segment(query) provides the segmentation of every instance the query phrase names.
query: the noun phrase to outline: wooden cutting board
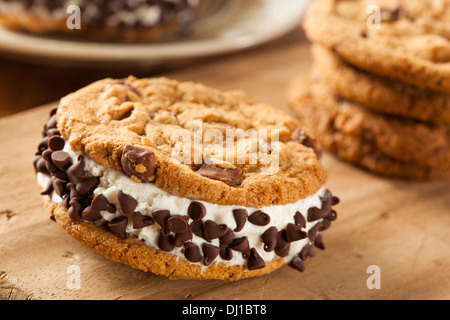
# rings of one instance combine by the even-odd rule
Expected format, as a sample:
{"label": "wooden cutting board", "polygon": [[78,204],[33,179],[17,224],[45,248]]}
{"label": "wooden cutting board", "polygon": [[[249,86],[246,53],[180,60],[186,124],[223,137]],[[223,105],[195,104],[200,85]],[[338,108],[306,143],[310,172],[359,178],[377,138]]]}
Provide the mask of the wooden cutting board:
{"label": "wooden cutting board", "polygon": [[[450,299],[450,181],[410,182],[378,177],[340,161],[326,153],[323,162],[329,172],[328,186],[342,201],[337,208],[339,219],[324,233],[325,251],[319,251],[316,257],[306,262],[306,272],[300,273],[288,267],[284,267],[269,275],[235,282],[171,280],[148,273],[141,272],[111,261],[85,248],[70,237],[52,221],[44,208],[31,162],[40,134],[41,125],[46,121],[50,106],[44,106],[0,120],[0,298],[87,299],[268,299]],[[195,80],[220,89],[244,89],[257,98],[289,112],[284,97],[286,85],[295,74],[307,71],[311,64],[308,44],[299,43],[266,51],[257,51],[222,59],[205,65],[166,75],[181,80]],[[80,290],[70,286],[73,265],[79,270],[81,277]],[[378,283],[382,288],[368,289],[368,278],[370,283]],[[376,266],[376,273],[368,273],[370,266]],[[371,281],[375,275],[378,282]]]}

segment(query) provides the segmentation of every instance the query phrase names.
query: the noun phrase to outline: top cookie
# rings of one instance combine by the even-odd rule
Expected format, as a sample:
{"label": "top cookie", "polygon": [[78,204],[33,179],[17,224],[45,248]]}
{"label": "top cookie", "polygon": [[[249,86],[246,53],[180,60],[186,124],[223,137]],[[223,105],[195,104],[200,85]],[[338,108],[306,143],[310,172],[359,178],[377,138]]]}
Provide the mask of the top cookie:
{"label": "top cookie", "polygon": [[397,0],[393,1],[383,0],[372,1],[354,0],[316,0],[311,3],[304,20],[304,27],[309,38],[313,41],[332,49],[345,60],[361,69],[383,76],[394,78],[416,86],[428,88],[444,92],[450,92],[450,1]]}
{"label": "top cookie", "polygon": [[65,140],[69,142],[73,150],[85,152],[89,157],[103,166],[122,171],[137,182],[150,183],[176,196],[226,205],[239,205],[258,208],[263,206],[280,205],[297,201],[316,193],[326,180],[326,172],[318,160],[318,151],[313,140],[294,118],[270,106],[256,102],[241,91],[223,92],[193,82],[179,82],[165,78],[153,79],[138,79],[130,77],[122,80],[107,79],[96,82],[61,99],[57,114],[57,126]]}

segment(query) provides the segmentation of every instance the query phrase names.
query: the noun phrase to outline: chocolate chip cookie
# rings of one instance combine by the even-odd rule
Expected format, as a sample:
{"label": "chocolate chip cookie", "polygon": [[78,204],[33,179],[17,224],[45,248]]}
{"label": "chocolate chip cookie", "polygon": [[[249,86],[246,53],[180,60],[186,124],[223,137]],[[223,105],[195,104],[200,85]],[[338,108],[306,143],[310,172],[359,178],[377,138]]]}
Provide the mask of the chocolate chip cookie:
{"label": "chocolate chip cookie", "polygon": [[257,102],[242,91],[223,92],[197,83],[176,81],[164,78],[140,79],[130,77],[126,79],[103,79],[61,99],[58,108],[52,111],[42,131],[43,136],[33,161],[38,181],[52,216],[66,231],[90,249],[135,268],[174,278],[235,280],[266,274],[286,264],[300,271],[304,271],[306,259],[315,255],[315,248],[324,249],[322,234],[338,216],[333,208],[339,201],[325,186],[327,172],[320,163],[320,149],[311,135],[292,117],[270,106]]}
{"label": "chocolate chip cookie", "polygon": [[347,62],[361,69],[378,75],[400,80],[415,86],[450,93],[450,4],[446,1],[416,1],[397,0],[393,1],[381,0],[375,1],[353,0],[314,0],[311,4],[305,17],[304,26],[309,39],[330,49]]}
{"label": "chocolate chip cookie", "polygon": [[288,94],[289,104],[299,117],[305,126],[314,132],[315,136],[320,137],[320,142],[329,150],[343,159],[379,174],[392,177],[417,179],[450,178],[449,157],[450,126],[434,126],[406,119],[394,118],[375,114],[352,102],[341,98],[330,90],[317,75],[313,76],[304,74],[300,76],[291,83]]}
{"label": "chocolate chip cookie", "polygon": [[356,68],[343,61],[340,57],[328,49],[315,43],[312,48],[312,54],[314,61],[314,66],[319,70],[325,81],[342,97],[356,102],[371,110],[389,115],[400,116],[436,124],[450,124],[450,95],[443,93],[412,86],[400,81],[375,75]]}
{"label": "chocolate chip cookie", "polygon": [[48,0],[1,0],[0,5],[0,24],[8,28],[27,31],[39,34],[53,34],[80,35],[92,38],[108,40],[141,41],[154,40],[169,36],[187,34],[202,0],[171,0],[151,1],[147,0],[127,1],[115,0],[111,1],[101,0],[94,1],[82,0],[77,1],[67,0],[58,1]]}

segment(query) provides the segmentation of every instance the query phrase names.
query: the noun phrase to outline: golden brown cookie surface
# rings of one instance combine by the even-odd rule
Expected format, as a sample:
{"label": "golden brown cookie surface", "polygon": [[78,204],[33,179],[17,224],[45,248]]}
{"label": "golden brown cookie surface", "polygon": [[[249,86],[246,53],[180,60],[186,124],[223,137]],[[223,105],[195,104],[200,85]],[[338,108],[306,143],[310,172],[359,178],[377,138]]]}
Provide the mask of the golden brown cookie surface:
{"label": "golden brown cookie surface", "polygon": [[450,21],[448,1],[409,1],[398,0],[394,1],[380,0],[375,1],[353,0],[315,0],[311,4],[305,17],[304,26],[309,39],[332,50],[347,62],[364,70],[380,75],[400,80],[416,86],[428,88],[449,93],[450,89]]}
{"label": "golden brown cookie surface", "polygon": [[415,87],[399,81],[387,78],[381,77],[359,70],[348,64],[331,51],[319,45],[315,44],[312,49],[312,54],[315,62],[315,66],[326,81],[344,98],[357,102],[374,111],[390,115],[395,115],[423,121],[438,124],[450,123],[450,96],[447,94]]}
{"label": "golden brown cookie surface", "polygon": [[[319,162],[312,139],[305,133],[297,120],[270,106],[258,103],[242,92],[222,92],[196,83],[182,82],[166,79],[138,79],[130,77],[123,80],[105,79],[90,85],[62,99],[57,114],[58,127],[64,139],[68,141],[74,150],[84,152],[92,159],[103,166],[123,171],[138,182],[151,183],[173,195],[220,204],[243,205],[257,207],[290,203],[314,194],[325,182],[326,172]],[[141,156],[137,153],[131,155],[125,151],[127,145],[145,149],[152,155]],[[143,163],[132,162],[139,158]],[[231,135],[231,143],[226,139]]]}
{"label": "golden brown cookie surface", "polygon": [[[413,137],[418,134],[415,128],[406,126],[401,122],[397,123],[397,128],[390,123],[384,123],[382,118],[372,115],[360,107],[356,107],[347,101],[335,101],[333,95],[326,95],[327,102],[316,97],[313,87],[318,85],[311,76],[305,74],[295,79],[291,84],[288,94],[289,105],[301,119],[303,124],[313,131],[325,148],[345,160],[358,165],[378,174],[393,177],[419,179],[446,178],[450,177],[450,171],[446,161],[440,162],[415,153],[419,151],[413,147],[423,136],[418,139],[411,138],[405,132],[410,132]],[[448,143],[448,138],[444,135],[431,131],[425,125],[423,133],[438,134],[441,138],[432,140],[425,139],[419,147],[421,149],[429,147],[433,151],[432,143]],[[394,130],[399,127],[403,130],[404,136]],[[392,147],[397,143],[398,148]],[[448,127],[445,131],[448,136]],[[381,133],[378,137],[377,132]],[[324,90],[323,86],[320,90]]]}

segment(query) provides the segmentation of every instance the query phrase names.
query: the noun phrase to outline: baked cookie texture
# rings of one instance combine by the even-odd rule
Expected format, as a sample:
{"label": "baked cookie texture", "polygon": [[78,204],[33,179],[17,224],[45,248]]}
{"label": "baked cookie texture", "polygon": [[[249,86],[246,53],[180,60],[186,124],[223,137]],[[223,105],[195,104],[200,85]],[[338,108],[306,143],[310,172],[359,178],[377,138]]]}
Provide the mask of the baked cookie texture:
{"label": "baked cookie texture", "polygon": [[[290,116],[267,105],[256,102],[245,93],[238,91],[224,93],[197,83],[176,81],[163,78],[157,79],[138,79],[130,77],[123,80],[108,79],[97,82],[63,98],[58,109],[58,128],[74,150],[84,152],[92,159],[105,167],[122,170],[121,158],[125,145],[132,145],[142,147],[153,152],[155,156],[157,174],[154,182],[156,186],[174,195],[226,205],[240,205],[258,207],[266,205],[283,205],[314,194],[325,182],[327,173],[318,161],[314,148],[302,144],[311,140],[298,121]],[[249,163],[251,157],[260,150],[254,149],[239,163],[235,161],[227,162],[223,152],[212,156],[207,151],[214,148],[214,139],[203,139],[200,159],[195,159],[195,152],[190,152],[196,135],[204,136],[205,132],[219,132],[225,136],[227,130],[246,132],[261,129],[269,130],[266,140],[274,133],[278,134],[279,145],[277,153],[267,154],[269,161],[273,155],[274,160],[266,165]],[[242,175],[237,188],[203,176],[197,173],[204,161],[225,169],[242,170]],[[186,129],[190,134],[188,141],[180,141],[188,164],[173,162],[173,138],[180,129]],[[225,138],[219,146],[229,155],[234,151],[227,147]],[[277,160],[276,172],[270,175],[266,174]],[[195,127],[201,121],[201,128]],[[238,147],[231,143],[232,149]],[[243,145],[247,141],[241,139]],[[238,157],[238,151],[233,154]]]}
{"label": "baked cookie texture", "polygon": [[[178,35],[188,34],[202,0],[174,0],[150,1],[146,0],[128,1],[114,0],[110,1],[102,0],[91,1],[85,0],[64,0],[60,1],[46,0],[41,1],[35,0],[2,0],[0,4],[0,25],[11,29],[26,31],[36,34],[57,34],[105,40],[132,42],[137,41],[151,41]],[[71,16],[76,12],[69,8],[75,4],[80,10],[80,23],[79,28],[68,28],[68,22],[73,23]]]}
{"label": "baked cookie texture", "polygon": [[[353,65],[363,70],[379,75],[400,80],[413,85],[449,93],[450,89],[450,23],[450,4],[446,1],[424,1],[382,0],[369,2],[360,0],[315,0],[311,4],[305,18],[304,27],[308,36],[311,40],[331,49],[339,56]],[[379,27],[377,28],[375,16],[371,17],[379,9],[380,14]]]}
{"label": "baked cookie texture", "polygon": [[332,51],[318,44],[314,44],[311,53],[314,60],[314,65],[318,70],[326,82],[342,97],[359,103],[369,109],[383,114],[404,117],[435,124],[450,124],[450,95],[440,92],[412,86],[406,83],[390,78],[382,77],[364,71],[348,64]]}
{"label": "baked cookie texture", "polygon": [[[448,126],[440,133],[431,131],[427,125],[411,122],[406,126],[397,118],[389,119],[393,122],[392,126],[383,119],[349,101],[344,100],[330,94],[324,98],[329,102],[321,102],[322,99],[318,99],[312,86],[318,86],[321,80],[313,79],[311,75],[306,74],[299,76],[291,82],[288,92],[288,101],[293,111],[302,119],[302,123],[309,128],[313,128],[315,137],[320,137],[320,141],[325,148],[342,159],[380,175],[397,178],[420,179],[450,179],[449,161],[431,164],[425,162],[435,162],[431,160],[423,159],[422,163],[413,160],[403,148],[411,148],[410,152],[420,152],[412,147],[418,144],[423,137],[419,137],[421,131],[430,137],[437,135],[436,139],[423,141],[427,145],[431,143],[443,143],[448,153],[449,135]],[[410,136],[405,132],[409,132],[413,136]]]}
{"label": "baked cookie texture", "polygon": [[[322,234],[338,216],[333,207],[340,202],[325,186],[327,172],[320,163],[320,148],[313,137],[292,117],[267,105],[262,104],[240,91],[222,92],[197,83],[176,81],[165,78],[139,79],[130,76],[126,79],[103,79],[61,99],[58,108],[52,110],[43,130],[33,162],[38,182],[52,218],[73,237],[89,248],[113,260],[141,270],[148,271],[174,279],[210,279],[235,280],[267,274],[287,264],[297,270],[304,271],[306,258],[315,256],[315,248],[324,249]],[[228,152],[245,150],[227,159]],[[194,152],[201,145],[201,153]],[[219,138],[231,136],[231,140]]]}
{"label": "baked cookie texture", "polygon": [[396,1],[316,0],[311,2],[303,23],[307,36],[312,42],[311,55],[315,64],[311,71],[292,80],[287,93],[288,102],[306,128],[310,130],[324,147],[342,159],[381,175],[398,178],[421,179],[448,178],[450,165],[450,126],[448,121],[450,116],[446,69],[450,67],[448,62],[449,44],[447,35],[448,1]]}

